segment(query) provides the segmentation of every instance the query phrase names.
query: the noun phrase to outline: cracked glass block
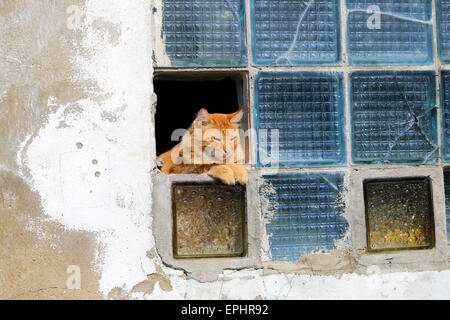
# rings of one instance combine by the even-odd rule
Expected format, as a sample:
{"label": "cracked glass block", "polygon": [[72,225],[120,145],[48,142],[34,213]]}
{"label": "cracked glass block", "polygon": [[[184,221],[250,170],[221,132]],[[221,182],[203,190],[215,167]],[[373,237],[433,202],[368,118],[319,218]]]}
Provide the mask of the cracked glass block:
{"label": "cracked glass block", "polygon": [[407,249],[427,249],[434,246],[434,220],[432,199],[430,182],[428,178],[411,178],[409,179],[371,180],[364,182],[364,188],[366,207],[366,222],[368,251],[385,251]]}
{"label": "cracked glass block", "polygon": [[252,34],[253,60],[254,65],[275,65],[336,64],[341,61],[340,32],[340,19],[339,0],[251,0]]}
{"label": "cracked glass block", "polygon": [[290,167],[336,165],[342,164],[346,161],[345,132],[345,115],[343,97],[343,82],[341,73],[327,72],[261,72],[255,79],[255,109],[256,126],[258,137],[258,167],[272,167],[279,166]]}
{"label": "cracked glass block", "polygon": [[442,70],[441,73],[441,114],[442,136],[442,158],[444,162],[450,162],[450,70]]}
{"label": "cracked glass block", "polygon": [[370,65],[397,64],[406,65],[428,64],[433,61],[433,29],[431,0],[346,0],[348,13],[347,18],[347,47],[349,63],[355,65],[361,64]]}
{"label": "cracked glass block", "polygon": [[445,170],[444,173],[444,181],[445,193],[446,213],[446,221],[447,235],[448,243],[450,246],[450,170]]}
{"label": "cracked glass block", "polygon": [[436,19],[437,17],[438,43],[438,50],[441,61],[445,63],[450,63],[450,0],[436,0],[437,10]]}
{"label": "cracked glass block", "polygon": [[295,261],[306,253],[335,249],[335,240],[343,239],[348,228],[348,223],[342,215],[344,211],[344,205],[340,196],[343,189],[344,172],[324,172],[322,173],[281,173],[274,175],[264,175],[265,183],[261,187],[261,195],[267,199],[267,208],[263,209],[267,219],[266,229],[269,237],[271,260],[284,261]]}
{"label": "cracked glass block", "polygon": [[185,184],[174,184],[172,188],[172,198],[174,227],[173,242],[175,258],[197,258],[220,257],[230,257],[243,256],[246,251],[245,189],[240,186]]}
{"label": "cracked glass block", "polygon": [[359,71],[350,73],[352,159],[355,164],[387,164],[391,163],[424,164],[431,164],[437,162],[438,152],[436,121],[435,86],[435,76],[433,71]]}
{"label": "cracked glass block", "polygon": [[245,40],[245,7],[244,0],[163,0],[163,34],[166,54],[169,58],[171,66],[187,67],[204,66],[239,66],[246,65],[247,59]]}

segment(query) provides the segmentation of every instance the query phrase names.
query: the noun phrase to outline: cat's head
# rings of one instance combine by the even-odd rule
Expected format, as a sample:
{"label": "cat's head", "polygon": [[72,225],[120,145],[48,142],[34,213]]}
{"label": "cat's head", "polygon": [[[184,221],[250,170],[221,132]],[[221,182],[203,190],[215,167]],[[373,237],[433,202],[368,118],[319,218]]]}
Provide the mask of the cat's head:
{"label": "cat's head", "polygon": [[201,163],[206,164],[216,164],[237,163],[243,161],[243,155],[240,138],[240,125],[243,115],[242,110],[231,114],[211,114],[205,109],[201,109],[189,130],[191,137],[190,141],[193,143],[192,150],[198,160],[200,151],[202,154],[202,159]]}

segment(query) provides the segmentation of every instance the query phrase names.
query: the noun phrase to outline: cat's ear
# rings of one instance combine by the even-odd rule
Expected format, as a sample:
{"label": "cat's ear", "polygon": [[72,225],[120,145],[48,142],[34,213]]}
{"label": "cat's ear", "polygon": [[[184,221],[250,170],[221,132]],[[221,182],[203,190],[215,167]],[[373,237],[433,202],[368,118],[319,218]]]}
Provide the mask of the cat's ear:
{"label": "cat's ear", "polygon": [[210,119],[209,114],[205,108],[203,108],[198,112],[196,120],[193,122],[195,122],[195,126],[198,127],[207,126],[209,123]]}
{"label": "cat's ear", "polygon": [[236,112],[229,115],[230,122],[235,124],[239,124],[241,121],[243,117],[243,112],[240,110]]}

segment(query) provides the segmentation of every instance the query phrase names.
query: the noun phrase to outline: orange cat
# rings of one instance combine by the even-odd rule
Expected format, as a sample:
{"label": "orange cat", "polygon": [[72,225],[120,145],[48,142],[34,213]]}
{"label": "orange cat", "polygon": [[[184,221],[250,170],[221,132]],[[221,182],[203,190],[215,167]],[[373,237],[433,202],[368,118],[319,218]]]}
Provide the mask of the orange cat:
{"label": "orange cat", "polygon": [[239,131],[239,125],[243,115],[242,111],[238,111],[232,114],[209,114],[206,109],[201,109],[198,113],[197,117],[183,137],[180,143],[171,150],[164,153],[158,157],[165,162],[161,170],[167,174],[197,174],[206,173],[218,179],[225,184],[230,185],[240,184],[245,185],[248,179],[248,175],[246,169],[243,165],[244,154],[241,147]]}

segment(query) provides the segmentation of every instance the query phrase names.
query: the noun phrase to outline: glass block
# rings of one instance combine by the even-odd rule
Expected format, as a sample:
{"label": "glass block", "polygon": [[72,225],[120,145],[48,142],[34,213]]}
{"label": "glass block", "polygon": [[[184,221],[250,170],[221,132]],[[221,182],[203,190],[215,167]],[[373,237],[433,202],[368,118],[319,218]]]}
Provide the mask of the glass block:
{"label": "glass block", "polygon": [[445,63],[450,63],[450,0],[436,0],[437,10],[437,16],[438,44],[438,50],[441,61]]}
{"label": "glass block", "polygon": [[245,254],[246,246],[245,189],[240,186],[185,184],[174,184],[172,192],[174,231],[174,258],[197,258],[241,256]]}
{"label": "glass block", "polygon": [[438,155],[437,132],[436,126],[435,81],[434,72],[430,71],[369,71],[365,72],[351,72],[350,81],[352,156],[354,164],[386,164],[390,163],[429,164],[436,162]]}
{"label": "glass block", "polygon": [[342,215],[344,206],[340,199],[340,194],[343,190],[344,172],[325,172],[323,173],[281,173],[274,175],[263,176],[273,192],[263,192],[269,201],[269,210],[274,212],[273,216],[266,226],[270,244],[270,251],[272,260],[285,261],[293,261],[298,259],[305,253],[316,252],[322,250],[330,250],[335,249],[335,240],[343,239],[348,227],[348,223]]}
{"label": "glass block", "polygon": [[241,66],[247,64],[247,58],[245,42],[245,7],[244,0],[163,0],[163,31],[166,53],[171,62],[171,66],[187,67],[204,66]]}
{"label": "glass block", "polygon": [[442,136],[442,158],[444,162],[450,162],[450,70],[442,70],[441,73],[441,114]]}
{"label": "glass block", "polygon": [[388,64],[407,65],[430,64],[433,60],[433,36],[432,9],[430,0],[346,0],[348,13],[347,18],[347,47],[349,63],[356,65],[384,65]]}
{"label": "glass block", "polygon": [[376,180],[369,180],[364,183],[364,188],[366,207],[366,220],[368,251],[383,251],[407,249],[426,249],[434,246],[434,221],[432,200],[430,182],[428,178],[414,178],[410,179]]}
{"label": "glass block", "polygon": [[343,97],[343,82],[341,73],[327,72],[261,72],[255,79],[255,118],[258,137],[258,166],[263,167],[283,166],[288,167],[338,165],[343,164],[346,160],[346,152],[344,132],[345,128],[345,117]]}
{"label": "glass block", "polygon": [[446,213],[446,221],[447,233],[448,243],[450,246],[450,171],[445,169],[444,174],[444,181],[445,193]]}
{"label": "glass block", "polygon": [[340,32],[340,17],[339,0],[253,0],[251,2],[253,62],[256,65],[289,65],[336,64],[341,61]]}

